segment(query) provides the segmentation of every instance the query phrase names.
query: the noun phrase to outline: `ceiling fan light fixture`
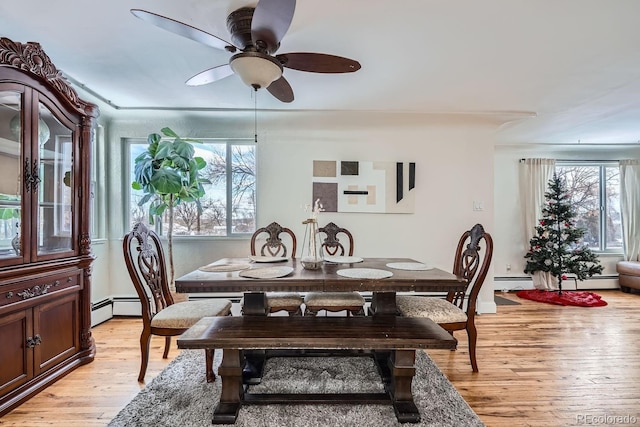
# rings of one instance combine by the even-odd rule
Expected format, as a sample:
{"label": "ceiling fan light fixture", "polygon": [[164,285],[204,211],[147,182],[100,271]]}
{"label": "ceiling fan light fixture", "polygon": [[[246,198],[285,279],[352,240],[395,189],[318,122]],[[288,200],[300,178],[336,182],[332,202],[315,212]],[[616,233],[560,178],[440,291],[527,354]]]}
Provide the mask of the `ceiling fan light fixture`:
{"label": "ceiling fan light fixture", "polygon": [[273,57],[259,52],[244,52],[234,55],[230,60],[230,65],[233,71],[238,74],[244,83],[255,89],[266,88],[274,81],[278,79],[282,76],[283,68],[279,61]]}

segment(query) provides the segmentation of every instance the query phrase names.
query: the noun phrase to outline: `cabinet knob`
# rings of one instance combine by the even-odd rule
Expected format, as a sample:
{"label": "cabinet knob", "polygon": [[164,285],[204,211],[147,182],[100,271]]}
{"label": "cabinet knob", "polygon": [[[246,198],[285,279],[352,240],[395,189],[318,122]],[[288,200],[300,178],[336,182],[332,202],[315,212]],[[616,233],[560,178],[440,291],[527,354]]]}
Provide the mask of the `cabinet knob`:
{"label": "cabinet knob", "polygon": [[11,299],[13,296],[14,295],[13,292],[7,292],[6,297],[7,299]]}

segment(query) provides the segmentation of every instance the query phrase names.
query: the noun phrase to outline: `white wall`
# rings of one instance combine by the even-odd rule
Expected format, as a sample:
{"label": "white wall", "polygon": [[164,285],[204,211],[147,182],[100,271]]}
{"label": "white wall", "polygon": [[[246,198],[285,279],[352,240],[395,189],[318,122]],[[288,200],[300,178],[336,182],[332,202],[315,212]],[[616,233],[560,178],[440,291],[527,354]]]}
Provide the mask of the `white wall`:
{"label": "white wall", "polygon": [[[321,222],[333,221],[351,230],[356,239],[356,255],[363,256],[411,257],[450,271],[458,237],[477,222],[494,235],[494,134],[497,124],[483,116],[395,114],[377,112],[355,113],[313,113],[294,111],[290,112],[259,112],[257,153],[258,193],[258,225],[275,221],[292,228],[297,235],[303,235],[304,204],[311,202],[312,160],[416,161],[416,205],[414,214],[323,213],[320,217]],[[194,137],[253,137],[253,112],[225,113],[156,113],[152,115],[141,114],[105,121],[107,162],[106,187],[110,195],[107,214],[108,247],[96,261],[95,270],[109,275],[94,274],[93,302],[106,295],[123,298],[136,296],[123,262],[120,239],[127,230],[123,223],[126,187],[122,181],[122,138],[142,137],[165,126],[171,127],[180,135]],[[178,276],[223,256],[244,256],[248,254],[249,239],[178,239],[174,240],[174,257]],[[479,297],[479,312],[495,312],[491,273]],[[484,211],[473,211],[473,201],[482,202]]]}

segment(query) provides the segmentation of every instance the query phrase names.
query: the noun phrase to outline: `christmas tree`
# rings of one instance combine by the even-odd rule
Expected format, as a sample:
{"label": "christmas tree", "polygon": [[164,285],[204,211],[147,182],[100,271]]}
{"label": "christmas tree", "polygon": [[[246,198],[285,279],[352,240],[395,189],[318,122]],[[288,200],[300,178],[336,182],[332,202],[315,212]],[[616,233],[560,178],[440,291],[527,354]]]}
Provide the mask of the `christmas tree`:
{"label": "christmas tree", "polygon": [[562,280],[567,278],[566,273],[574,274],[577,279],[582,281],[596,274],[600,274],[603,269],[597,257],[582,240],[585,229],[575,227],[574,218],[576,214],[570,203],[570,196],[567,191],[565,182],[554,173],[553,178],[549,181],[548,190],[545,194],[546,202],[542,209],[543,217],[536,228],[536,233],[530,240],[530,248],[525,257],[527,261],[524,272],[532,274],[538,271],[548,272],[558,279],[558,292],[562,293]]}

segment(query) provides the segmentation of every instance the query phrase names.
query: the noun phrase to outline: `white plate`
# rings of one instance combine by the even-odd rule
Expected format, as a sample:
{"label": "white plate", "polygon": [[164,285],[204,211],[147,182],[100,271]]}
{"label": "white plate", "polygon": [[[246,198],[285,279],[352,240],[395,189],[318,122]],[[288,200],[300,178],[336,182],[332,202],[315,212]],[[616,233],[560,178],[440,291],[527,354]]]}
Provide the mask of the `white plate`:
{"label": "white plate", "polygon": [[348,269],[342,269],[337,271],[336,273],[341,276],[350,278],[369,279],[380,279],[387,278],[393,276],[393,273],[389,271],[380,269],[364,268],[352,268]]}
{"label": "white plate", "polygon": [[363,258],[358,257],[354,256],[325,256],[324,259],[325,262],[336,263],[356,263],[363,262]]}
{"label": "white plate", "polygon": [[200,271],[209,272],[230,272],[244,270],[250,268],[252,264],[246,263],[224,263],[222,264],[211,264],[203,266],[199,268]]}
{"label": "white plate", "polygon": [[283,262],[288,260],[288,258],[286,257],[261,256],[260,256],[249,256],[249,259],[257,263],[266,263]]}
{"label": "white plate", "polygon": [[418,271],[427,270],[433,269],[433,267],[423,263],[415,262],[399,262],[395,263],[390,263],[386,264],[386,266],[393,269],[404,270]]}
{"label": "white plate", "polygon": [[239,273],[239,276],[258,279],[278,278],[286,276],[292,273],[294,269],[288,266],[280,266],[276,267],[255,268],[244,270]]}

